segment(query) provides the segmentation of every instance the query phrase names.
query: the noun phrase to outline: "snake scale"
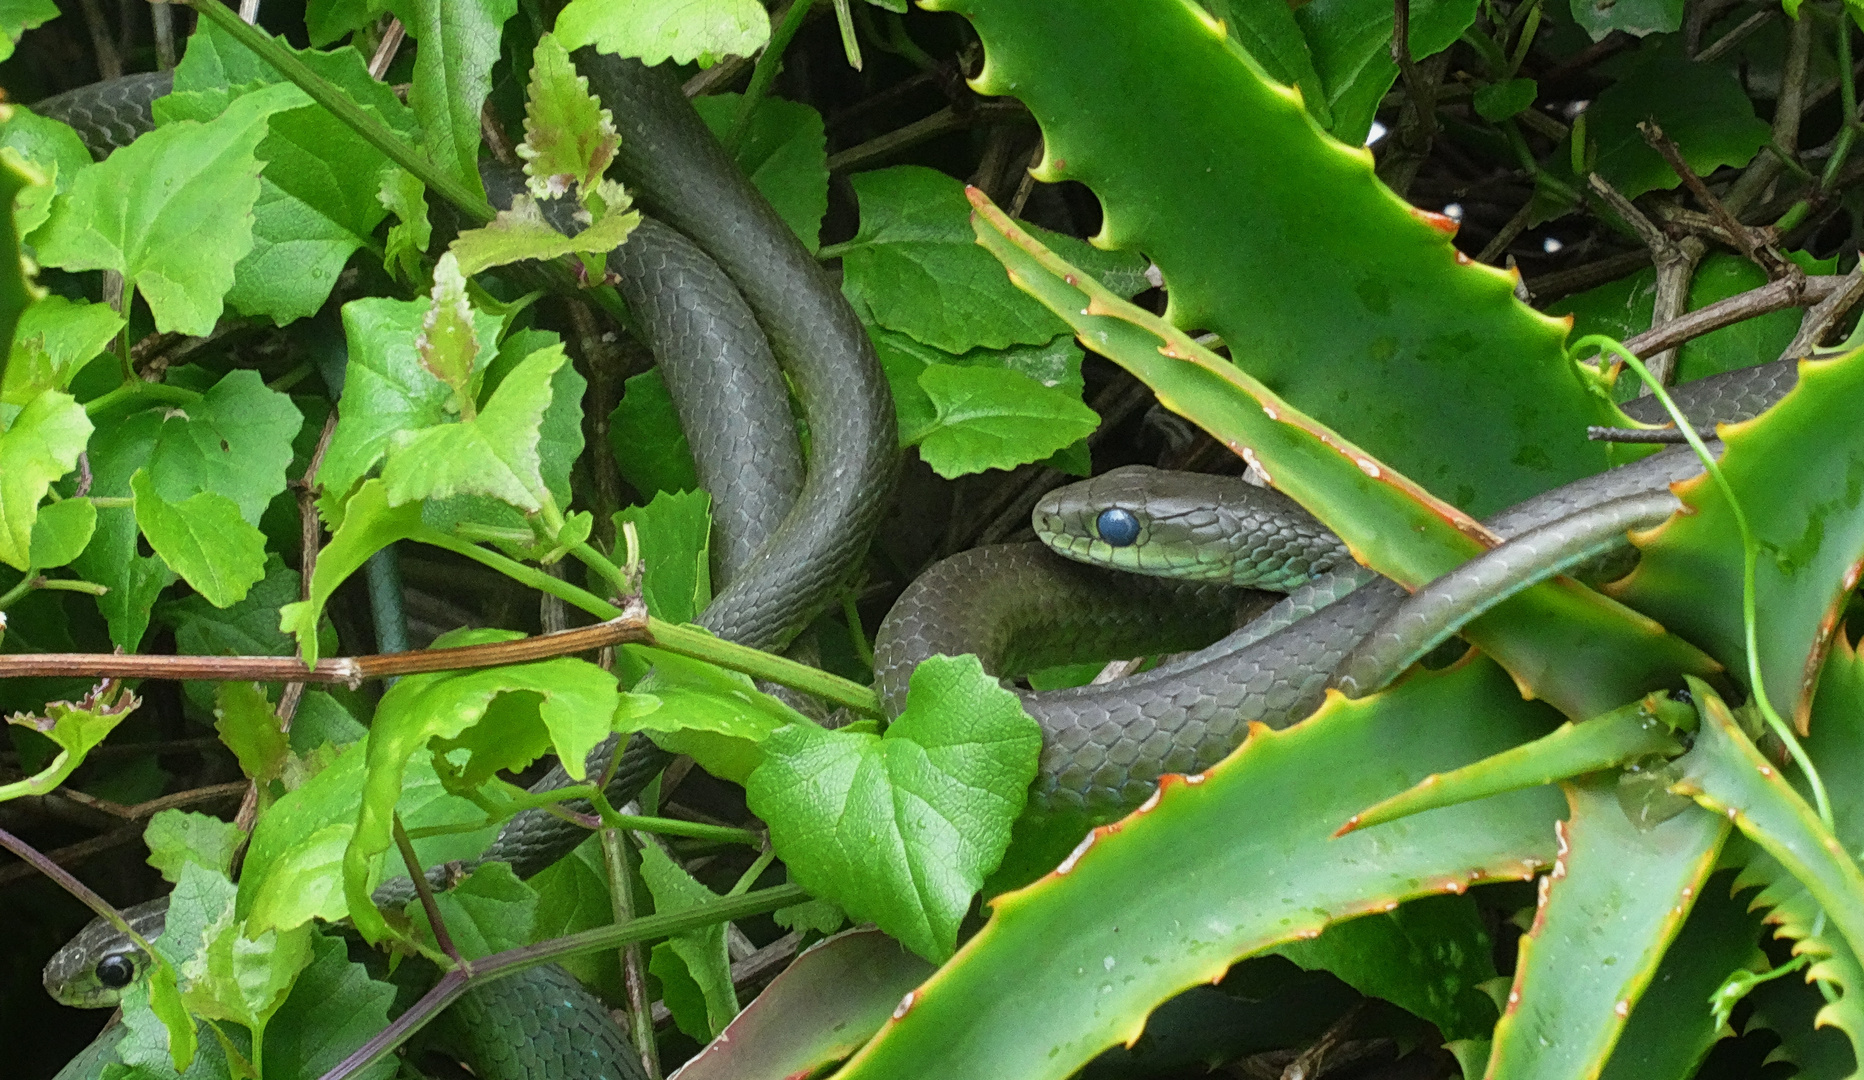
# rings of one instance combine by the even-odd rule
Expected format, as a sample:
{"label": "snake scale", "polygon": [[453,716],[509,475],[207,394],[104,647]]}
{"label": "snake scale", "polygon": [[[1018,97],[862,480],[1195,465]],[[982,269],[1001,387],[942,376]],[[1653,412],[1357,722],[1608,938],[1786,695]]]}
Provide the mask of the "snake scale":
{"label": "snake scale", "polygon": [[[930,568],[899,599],[876,638],[876,684],[889,711],[898,713],[912,667],[934,653],[978,652],[992,671],[1017,671],[1069,659],[1082,648],[1116,655],[1180,648],[1197,650],[1155,670],[1107,684],[1021,696],[1045,734],[1032,806],[1107,818],[1141,801],[1163,772],[1200,772],[1232,750],[1253,721],[1280,728],[1311,712],[1329,685],[1364,693],[1481,608],[1468,589],[1521,588],[1673,506],[1666,485],[1701,471],[1688,450],[1673,450],[1539,496],[1488,522],[1509,544],[1417,595],[1351,566],[1336,538],[1284,498],[1225,479],[1123,471],[1052,494],[1036,508],[1037,531],[1067,557],[1035,544],[965,551]],[[722,636],[761,648],[781,648],[821,607],[868,545],[890,486],[896,440],[887,389],[861,326],[839,293],[698,121],[672,82],[635,62],[583,52],[576,61],[623,128],[618,170],[653,217],[609,262],[659,359],[718,513],[714,576],[723,588],[699,621]],[[100,154],[148,127],[148,101],[167,90],[165,76],[137,76],[68,93],[37,108],[71,122]],[[1696,424],[1743,419],[1792,386],[1796,369],[1786,361],[1725,376],[1681,397]],[[585,835],[547,813],[515,817],[485,856],[534,873]],[[665,764],[666,755],[638,735],[623,753],[609,797],[625,801]],[[1144,565],[1177,527],[1244,546],[1241,558],[1189,555]],[[1249,586],[1293,590],[1264,616],[1222,638]],[[814,436],[815,458],[803,464],[782,383],[788,374]],[[1108,543],[1100,527],[1109,508],[1124,513],[1148,533],[1146,544]],[[481,1075],[583,1076],[542,1060],[487,1064]],[[106,952],[99,935],[60,954],[93,967]],[[1110,562],[1147,573],[1192,571],[1191,580],[1106,572],[1077,560]],[[489,171],[487,191],[509,198],[515,185]],[[406,881],[377,893],[384,903],[407,899]],[[592,752],[590,768],[605,768],[613,747]],[[1629,411],[1647,423],[1662,419],[1643,403]],[[567,783],[559,769],[537,787]]]}

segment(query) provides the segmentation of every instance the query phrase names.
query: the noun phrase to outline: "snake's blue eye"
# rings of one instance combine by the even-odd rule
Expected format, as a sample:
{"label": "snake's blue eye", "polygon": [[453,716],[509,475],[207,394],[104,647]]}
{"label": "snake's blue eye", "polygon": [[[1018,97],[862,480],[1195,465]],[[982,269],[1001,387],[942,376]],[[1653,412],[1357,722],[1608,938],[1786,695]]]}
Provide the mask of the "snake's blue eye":
{"label": "snake's blue eye", "polygon": [[134,962],[128,957],[121,954],[112,954],[101,959],[96,966],[95,971],[98,981],[108,988],[119,989],[127,986],[134,980],[135,968]]}
{"label": "snake's blue eye", "polygon": [[1101,511],[1096,520],[1096,528],[1101,539],[1114,547],[1124,547],[1133,544],[1139,537],[1140,525],[1135,515],[1126,509],[1116,507]]}

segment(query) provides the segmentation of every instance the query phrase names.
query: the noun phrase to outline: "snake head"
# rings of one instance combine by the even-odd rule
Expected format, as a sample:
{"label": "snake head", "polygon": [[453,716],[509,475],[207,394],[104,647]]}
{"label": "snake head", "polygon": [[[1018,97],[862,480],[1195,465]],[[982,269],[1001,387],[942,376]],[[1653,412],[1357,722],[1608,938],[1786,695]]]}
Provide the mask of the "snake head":
{"label": "snake head", "polygon": [[[119,1004],[123,990],[148,973],[149,958],[143,949],[109,922],[97,918],[52,957],[43,971],[43,983],[48,993],[60,1003],[77,1008],[112,1008]],[[167,901],[165,897],[124,910],[124,917],[146,940],[159,935],[164,925]]]}
{"label": "snake head", "polygon": [[1041,541],[1067,558],[1129,572],[1282,590],[1295,587],[1351,559],[1338,539],[1307,512],[1281,493],[1232,477],[1175,472],[1135,465],[1116,468],[1089,480],[1059,488],[1040,499],[1032,513],[1032,527]]}

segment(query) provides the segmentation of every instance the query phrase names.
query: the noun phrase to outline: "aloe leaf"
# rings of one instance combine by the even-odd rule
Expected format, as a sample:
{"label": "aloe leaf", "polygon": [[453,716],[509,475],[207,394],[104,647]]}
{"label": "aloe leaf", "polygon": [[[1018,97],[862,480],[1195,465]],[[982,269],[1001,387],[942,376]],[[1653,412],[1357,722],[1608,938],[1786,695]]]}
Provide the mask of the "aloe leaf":
{"label": "aloe leaf", "polygon": [[[1054,872],[1026,888],[996,898],[992,919],[940,972],[906,998],[877,1036],[838,1075],[844,1079],[906,1076],[1014,1076],[1028,1080],[1069,1076],[1104,1047],[1138,1038],[1150,1010],[1183,989],[1220,978],[1234,960],[1280,943],[1315,936],[1332,922],[1393,907],[1406,898],[1461,890],[1480,881],[1527,878],[1549,862],[1561,799],[1549,790],[1521,792],[1332,839],[1329,824],[1388,791],[1542,734],[1550,716],[1541,706],[1519,700],[1504,672],[1480,657],[1442,672],[1423,674],[1380,696],[1356,702],[1334,695],[1315,717],[1283,732],[1257,728],[1242,748],[1204,775],[1164,778],[1157,796],[1123,820],[1096,829]],[[1118,916],[1108,914],[1112,896],[1120,900]]]}
{"label": "aloe leaf", "polygon": [[824,940],[803,953],[721,1032],[720,1036],[679,1070],[679,1080],[780,1080],[808,1074],[851,1053],[886,1021],[903,996],[935,972],[935,968],[877,930],[852,930]]}
{"label": "aloe leaf", "polygon": [[1734,972],[1764,970],[1768,961],[1757,945],[1762,919],[1744,900],[1730,892],[1734,874],[1725,872],[1710,878],[1631,1013],[1602,1075],[1605,1080],[1689,1080],[1717,1040],[1732,1033],[1710,1007],[1711,998]]}
{"label": "aloe leaf", "polygon": [[[991,204],[981,192],[972,191],[978,240],[1003,262],[1013,280],[1073,326],[1081,342],[1120,364],[1154,389],[1162,404],[1196,422],[1266,473],[1272,482],[1339,533],[1359,562],[1415,588],[1485,550],[1496,539],[1483,526],[1283,400],[1261,382],[1197,344],[1189,335],[1124,300],[1052,252]],[[1466,626],[1462,634],[1521,677],[1524,692],[1540,695],[1574,719],[1589,719],[1658,686],[1672,685],[1677,670],[1706,674],[1716,670],[1715,662],[1653,621],[1561,578],[1527,589]]]}
{"label": "aloe leaf", "polygon": [[1763,757],[1713,690],[1696,680],[1690,680],[1702,717],[1694,749],[1679,761],[1685,771],[1670,789],[1693,798],[1710,811],[1723,814],[1801,883],[1855,956],[1864,950],[1864,873],[1839,839],[1827,830],[1806,800],[1782,777],[1780,769]]}
{"label": "aloe leaf", "polygon": [[1541,883],[1540,902],[1532,928],[1521,943],[1514,984],[1495,1034],[1487,1075],[1490,1080],[1527,1080],[1599,1075],[1628,1018],[1710,873],[1730,826],[1721,816],[1693,810],[1641,831],[1621,808],[1612,779],[1601,778],[1568,787],[1572,816],[1560,826],[1561,856]]}
{"label": "aloe leaf", "polygon": [[[1774,706],[1805,730],[1822,659],[1864,557],[1864,432],[1856,422],[1856,403],[1864,392],[1864,349],[1826,362],[1801,361],[1798,385],[1767,413],[1743,424],[1723,426],[1722,471],[1740,498],[1761,550],[1754,575],[1759,668]],[[1613,592],[1680,634],[1698,642],[1732,670],[1745,671],[1746,644],[1742,613],[1742,545],[1731,509],[1717,487],[1704,476],[1677,487],[1689,511],[1634,539],[1644,552],[1637,570]],[[1731,598],[1721,603],[1704,603],[1704,596]]]}
{"label": "aloe leaf", "polygon": [[1654,693],[1637,702],[1582,724],[1567,723],[1548,735],[1447,774],[1432,774],[1409,790],[1361,811],[1342,826],[1341,833],[1390,821],[1426,810],[1462,803],[1508,791],[1542,785],[1617,766],[1650,755],[1674,756],[1685,749],[1672,732],[1694,721],[1693,709]]}
{"label": "aloe leaf", "polygon": [[1184,0],[1087,0],[1060,6],[1034,0],[937,0],[929,6],[969,16],[986,46],[986,67],[972,85],[982,94],[1016,94],[1042,125],[1046,150],[1038,179],[1081,181],[1099,196],[1106,211],[1099,246],[1143,250],[1155,260],[1168,282],[1170,322],[1218,332],[1242,366],[1323,422],[1363,438],[1368,451],[1480,516],[1605,466],[1606,451],[1583,440],[1584,426],[1614,412],[1561,355],[1566,327],[1516,301],[1509,273],[1472,264],[1450,246],[1451,222],[1413,209],[1375,180],[1370,153],[1328,138],[1308,117],[1297,94],[1268,82],[1211,17]]}

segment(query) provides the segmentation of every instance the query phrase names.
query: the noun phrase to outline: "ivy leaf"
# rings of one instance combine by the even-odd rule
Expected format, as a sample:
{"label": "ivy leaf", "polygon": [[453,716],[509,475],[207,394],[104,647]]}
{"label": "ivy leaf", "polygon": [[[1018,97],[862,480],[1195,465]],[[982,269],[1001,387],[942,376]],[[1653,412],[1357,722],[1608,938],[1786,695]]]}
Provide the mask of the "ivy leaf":
{"label": "ivy leaf", "polygon": [[[378,705],[367,746],[367,769],[360,806],[344,860],[344,884],[351,914],[366,937],[378,941],[387,927],[367,897],[372,863],[391,844],[391,824],[409,758],[433,740],[443,754],[462,748],[470,754],[461,771],[470,783],[507,768],[521,768],[553,745],[573,779],[582,779],[583,758],[608,732],[620,695],[613,675],[585,661],[563,658],[543,662],[474,671],[407,676],[390,688]],[[466,631],[441,637],[436,646],[510,638],[507,631]]]}
{"label": "ivy leaf", "polygon": [[552,259],[571,254],[601,257],[621,245],[641,219],[638,211],[627,213],[630,203],[624,195],[609,205],[607,214],[571,238],[551,225],[531,197],[519,195],[508,210],[500,211],[490,225],[461,233],[448,250],[458,261],[460,271],[469,276],[490,268],[529,259]]}
{"label": "ivy leaf", "polygon": [[17,325],[0,392],[0,405],[24,406],[45,389],[67,391],[72,377],[110,344],[125,324],[123,318],[106,305],[71,300],[59,295],[48,295],[25,309]]}
{"label": "ivy leaf", "polygon": [[[349,354],[338,422],[318,476],[326,492],[319,508],[333,526],[343,521],[342,503],[354,487],[385,455],[395,433],[429,427],[446,421],[450,390],[425,369],[415,343],[432,304],[429,300],[399,301],[383,298],[365,298],[344,305],[342,312]],[[491,357],[500,326],[498,318],[474,310],[471,316],[478,357]]]}
{"label": "ivy leaf", "polygon": [[680,64],[732,55],[751,56],[769,40],[770,16],[756,0],[640,0],[622,5],[602,0],[572,0],[557,17],[556,32],[564,48],[572,51],[592,44],[599,52],[639,58],[650,67],[671,59]]}
{"label": "ivy leaf", "polygon": [[223,309],[222,299],[233,284],[234,266],[253,249],[251,210],[260,192],[256,148],[266,134],[269,115],[304,104],[306,97],[294,84],[278,84],[239,98],[213,123],[180,122],[157,129],[80,174],[36,237],[43,263],[71,270],[104,269],[120,271],[148,301],[158,330],[205,336],[211,332]]}
{"label": "ivy leaf", "polygon": [[157,494],[147,471],[139,470],[131,479],[136,523],[158,556],[214,606],[224,608],[244,597],[251,586],[264,578],[265,569],[264,537],[256,528],[242,519],[238,504],[215,492],[201,491],[180,502],[170,503]]}
{"label": "ivy leaf", "polygon": [[32,529],[29,562],[36,568],[45,569],[63,566],[80,556],[95,531],[97,516],[95,505],[87,499],[68,499],[41,507]]}
{"label": "ivy leaf", "polygon": [[1515,116],[1530,107],[1538,94],[1538,86],[1534,79],[1517,78],[1479,88],[1474,95],[1473,102],[1479,115],[1493,122],[1499,122]]}
{"label": "ivy leaf", "polygon": [[[350,255],[365,244],[388,210],[375,196],[385,180],[400,170],[382,153],[322,106],[312,103],[275,115],[255,155],[266,164],[260,195],[254,209],[254,249],[238,264],[228,302],[245,313],[268,316],[279,325],[313,314],[323,305]],[[157,101],[157,120],[183,116],[208,121],[239,94],[284,80],[274,69],[209,22],[190,38],[186,55],[176,70],[175,92]],[[416,135],[412,115],[387,85],[370,77],[362,55],[346,47],[329,53],[292,49],[293,55],[405,137]]]}
{"label": "ivy leaf", "polygon": [[162,410],[161,425],[147,461],[155,491],[170,502],[179,502],[198,492],[211,492],[235,503],[242,521],[256,526],[268,503],[285,488],[293,456],[292,439],[303,425],[303,415],[288,395],[265,386],[258,372],[250,370],[232,371],[207,390],[200,401],[182,410]]}
{"label": "ivy leaf", "polygon": [[482,107],[491,87],[491,69],[498,58],[502,27],[517,10],[516,0],[398,0],[387,5],[402,21],[408,33],[419,41],[409,99],[424,136],[424,145],[430,157],[472,193],[484,194],[477,166]]}
{"label": "ivy leaf", "polygon": [[164,606],[158,614],[174,631],[178,653],[202,656],[239,655],[284,656],[293,652],[292,640],[278,630],[278,609],[298,597],[301,585],[298,572],[285,566],[278,554],[270,553],[267,557],[265,577],[240,601],[224,609],[214,607],[195,595]]}
{"label": "ivy leaf", "polygon": [[616,730],[626,732],[641,730],[654,732],[655,741],[673,752],[689,754],[710,774],[742,784],[764,760],[762,745],[774,733],[808,721],[787,704],[758,690],[748,676],[682,657],[654,653],[652,675],[636,685],[636,692],[623,704],[635,706],[617,720]]}
{"label": "ivy leaf", "polygon": [[[961,182],[924,167],[903,166],[854,175],[852,179],[860,204],[861,225],[854,239],[841,246],[845,292],[858,309],[866,307],[872,321],[951,354],[981,347],[996,349],[1047,343],[1068,330],[1061,320],[1014,286],[990,254],[978,247],[969,225],[970,209]],[[1046,244],[1054,244],[1109,287],[1129,296],[1148,286],[1142,274],[1147,262],[1135,253],[1102,251],[1073,238],[1033,228]]]}
{"label": "ivy leaf", "polygon": [[463,494],[487,495],[533,513],[551,498],[540,473],[539,428],[552,399],[551,377],[567,361],[560,344],[534,351],[502,382],[480,415],[461,422],[395,434],[382,477],[390,504],[397,506],[424,499]]}
{"label": "ivy leaf", "polygon": [[710,496],[703,491],[657,493],[645,507],[629,507],[613,515],[617,537],[627,522],[635,523],[643,572],[641,593],[651,615],[672,623],[690,623],[712,597],[709,566]]}
{"label": "ivy leaf", "polygon": [[1588,133],[1597,144],[1597,171],[1630,200],[1650,191],[1676,188],[1682,180],[1645,141],[1637,125],[1654,120],[1675,143],[1688,165],[1701,176],[1725,165],[1744,166],[1770,137],[1770,125],[1758,118],[1734,69],[1717,64],[1693,62],[1682,55],[1680,42],[1666,45],[1643,55],[1634,72],[1605,88],[1587,110]]}
{"label": "ivy leaf", "polygon": [[572,185],[585,190],[600,181],[621,142],[611,115],[589,91],[587,78],[578,73],[566,50],[553,34],[547,33],[540,38],[532,56],[532,70],[526,99],[525,138],[515,150],[523,161],[530,192],[539,200],[567,195]]}
{"label": "ivy leaf", "polygon": [[[128,652],[138,649],[159,593],[175,578],[161,558],[138,554],[139,530],[134,515],[119,509],[100,515],[90,544],[72,566],[81,576],[111,590],[97,600],[108,626],[112,642]],[[149,461],[165,423],[162,414],[152,409],[107,426],[94,439],[88,454],[93,475],[92,496],[117,498],[131,497],[130,478]]]}
{"label": "ivy leaf", "polygon": [[[725,941],[725,924],[721,922],[672,936],[666,944],[704,996],[704,1033],[687,1032],[702,1041],[708,1041],[736,1016],[739,1008],[730,974],[730,960]],[[670,914],[717,901],[718,896],[699,882],[657,845],[650,843],[641,846],[641,876],[654,898],[656,914]]]}
{"label": "ivy leaf", "polygon": [[0,560],[23,571],[29,568],[33,529],[40,503],[54,482],[74,469],[93,429],[82,407],[68,394],[47,390],[32,399],[0,435]]}
{"label": "ivy leaf", "polygon": [[1301,92],[1304,105],[1324,129],[1333,123],[1324,86],[1315,67],[1308,44],[1288,5],[1271,0],[1205,0],[1205,6],[1223,21],[1230,35],[1272,78]]}
{"label": "ivy leaf", "polygon": [[658,367],[626,379],[623,396],[608,418],[608,440],[620,474],[642,495],[651,498],[655,492],[693,491],[699,487],[690,447]]}
{"label": "ivy leaf", "polygon": [[[1293,10],[1295,19],[1305,35],[1333,117],[1328,130],[1350,146],[1363,145],[1378,105],[1397,77],[1397,67],[1390,57],[1390,44],[1393,33],[1393,12],[1379,0],[1317,0],[1311,5]],[[1451,46],[1474,21],[1477,5],[1473,0],[1421,0],[1412,5],[1409,22],[1409,46],[1414,58],[1421,60]]]}
{"label": "ivy leaf", "polygon": [[59,15],[55,0],[8,0],[0,5],[0,62],[10,58],[20,38],[25,31],[36,28]]}
{"label": "ivy leaf", "polygon": [[[388,1013],[395,997],[395,987],[371,979],[364,965],[349,960],[347,944],[339,937],[312,933],[310,963],[298,976],[285,1003],[265,1029],[264,1058],[269,1074],[310,1077],[323,1075],[388,1024]],[[390,1080],[398,1071],[394,1060],[386,1060],[357,1075],[360,1080]]]}
{"label": "ivy leaf", "polygon": [[378,201],[396,216],[398,222],[390,227],[385,241],[384,266],[402,282],[412,284],[420,281],[422,257],[432,239],[432,227],[428,216],[424,184],[411,174],[401,170],[397,170],[384,178],[377,194]]}
{"label": "ivy leaf", "polygon": [[26,163],[51,182],[49,186],[34,184],[14,195],[14,223],[17,237],[30,237],[48,217],[54,195],[64,195],[78,175],[93,165],[93,159],[74,129],[59,121],[39,116],[25,108],[15,107],[0,125],[0,160],[10,159],[17,172],[19,160]]}
{"label": "ivy leaf", "polygon": [[341,524],[320,553],[306,600],[289,603],[279,609],[279,629],[294,636],[308,666],[314,666],[320,654],[317,630],[325,604],[338,586],[365,563],[368,558],[386,545],[424,531],[419,504],[389,507],[381,480],[365,483],[349,501]]}
{"label": "ivy leaf", "polygon": [[112,702],[93,693],[76,702],[58,701],[46,703],[43,716],[15,713],[6,718],[8,724],[24,727],[50,739],[60,750],[37,774],[9,784],[0,784],[0,801],[25,795],[42,795],[56,788],[82,763],[84,756],[142,703],[134,694],[124,692]]}
{"label": "ivy leaf", "polygon": [[144,842],[150,851],[147,862],[172,883],[178,883],[184,866],[197,864],[224,877],[230,873],[233,855],[244,835],[235,824],[204,814],[176,809],[164,809],[153,816],[144,832]]}
{"label": "ivy leaf", "polygon": [[230,906],[220,921],[208,930],[201,952],[181,970],[190,979],[183,995],[191,1010],[204,1017],[228,1020],[244,1025],[260,1041],[273,1014],[280,1008],[298,975],[311,961],[311,927],[305,924],[290,930],[270,929],[248,939],[245,923],[234,920]]}
{"label": "ivy leaf", "polygon": [[[478,867],[459,884],[435,895],[435,901],[451,938],[465,960],[472,960],[531,943],[539,897],[535,889],[518,878],[507,863],[493,862]],[[410,916],[418,932],[430,943],[435,941],[424,908],[416,901],[410,901]]]}
{"label": "ivy leaf", "polygon": [[[825,129],[820,113],[807,105],[766,96],[757,106],[733,155],[737,163],[812,254],[820,248],[820,225],[827,209],[828,179]],[[743,99],[741,94],[725,93],[694,98],[692,104],[715,135],[723,139],[734,126]]]}
{"label": "ivy leaf", "polygon": [[224,744],[232,751],[246,777],[263,784],[279,777],[289,752],[286,735],[277,716],[259,684],[248,682],[226,682],[218,685],[215,697],[215,728]]}
{"label": "ivy leaf", "polygon": [[791,725],[763,741],[764,761],[751,776],[746,790],[752,811],[769,823],[773,842],[797,883],[860,920],[870,920],[915,952],[938,963],[953,953],[958,926],[985,876],[997,866],[1009,842],[1011,824],[1022,811],[1040,752],[1041,733],[1013,695],[984,673],[976,657],[931,657],[913,672],[907,708],[883,736],[827,731],[810,724]]}
{"label": "ivy leaf", "polygon": [[940,475],[949,478],[991,468],[1009,468],[1045,457],[1089,435],[1099,426],[1099,416],[1075,395],[1043,385],[1015,371],[938,364],[924,369],[918,380],[937,413],[920,444],[921,457]]}
{"label": "ivy leaf", "polygon": [[1680,29],[1684,8],[1683,0],[1618,0],[1614,3],[1607,0],[1570,0],[1570,10],[1574,23],[1586,31],[1594,42],[1600,41],[1615,30],[1622,30],[1635,37],[1645,37],[1653,33],[1667,33]]}

